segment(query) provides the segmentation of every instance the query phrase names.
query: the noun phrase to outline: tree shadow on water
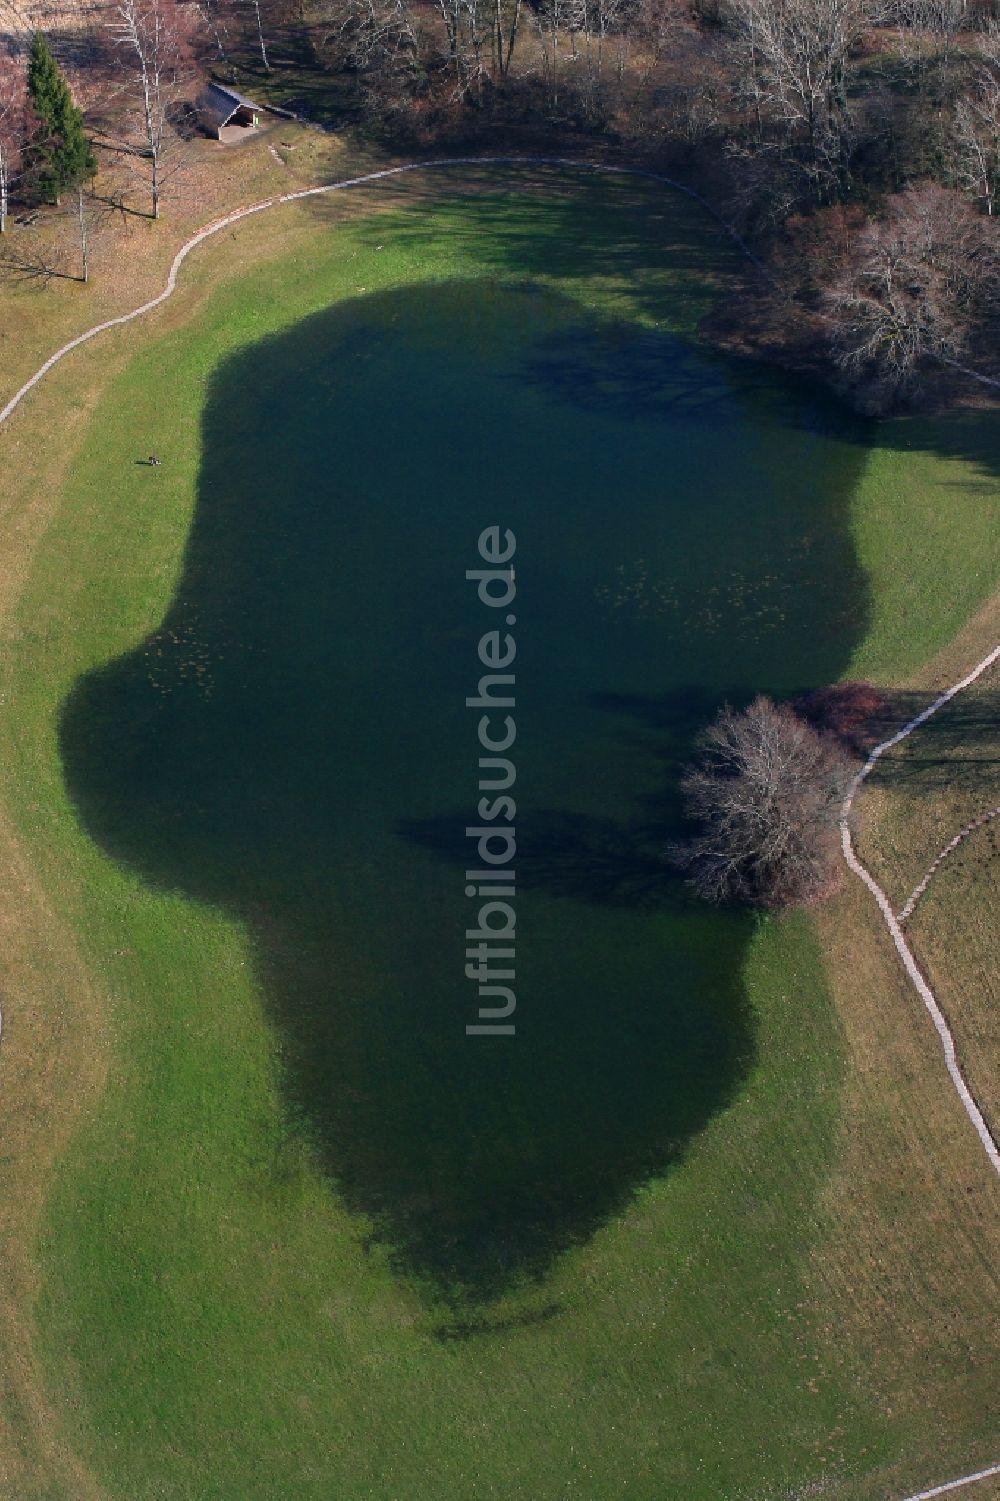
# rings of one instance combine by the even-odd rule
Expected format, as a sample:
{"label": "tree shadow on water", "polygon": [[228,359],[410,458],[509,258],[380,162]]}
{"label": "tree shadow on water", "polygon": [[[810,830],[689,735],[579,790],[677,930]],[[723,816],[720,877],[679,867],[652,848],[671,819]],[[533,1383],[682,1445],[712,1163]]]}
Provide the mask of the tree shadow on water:
{"label": "tree shadow on water", "polygon": [[[633,821],[628,823],[570,811],[540,810],[527,813],[518,824],[517,880],[521,891],[534,891],[634,911],[688,910],[691,906],[666,857],[667,840],[677,827],[665,820]],[[469,815],[460,812],[423,819],[402,820],[399,833],[413,844],[459,866],[468,861],[469,843],[465,830]]]}
{"label": "tree shadow on water", "polygon": [[[528,442],[536,391],[514,410],[506,373],[485,389],[459,323],[429,351],[420,332],[447,319],[455,297],[447,287],[422,293],[416,334],[407,335],[407,292],[334,308],[229,360],[213,379],[206,408],[198,504],[175,597],[159,627],[132,651],[80,679],[64,704],[59,732],[66,779],[83,825],[105,850],[157,887],[224,908],[246,924],[280,1052],[286,1109],[339,1193],[403,1276],[458,1304],[486,1302],[537,1278],[626,1206],[637,1187],[669,1167],[739,1088],[753,1060],[753,1034],[741,977],[752,918],[693,908],[663,860],[664,837],[676,821],[675,766],[722,690],[661,686],[670,651],[669,621],[641,619],[609,629],[595,612],[591,564],[566,561],[593,455],[584,444],[588,415],[573,403],[555,403]],[[483,608],[463,576],[481,528],[509,515],[555,605],[523,586],[531,634],[518,709],[517,1036],[470,1038],[476,991],[463,972],[465,936],[477,921],[462,875],[470,859],[462,805],[475,806],[475,718],[461,705],[476,683]],[[567,495],[538,494],[535,471],[555,445],[565,457]],[[571,754],[573,807],[556,808],[536,788]],[[467,452],[507,454],[502,476],[483,465],[473,494],[463,467]],[[454,483],[442,477],[441,411],[451,419]],[[608,799],[607,756],[636,792]],[[568,614],[577,643],[575,679],[561,633]],[[491,1324],[461,1316],[451,1330],[456,1339]],[[829,677],[833,648],[823,642],[815,680]],[[493,314],[509,331],[510,309],[493,295]]]}

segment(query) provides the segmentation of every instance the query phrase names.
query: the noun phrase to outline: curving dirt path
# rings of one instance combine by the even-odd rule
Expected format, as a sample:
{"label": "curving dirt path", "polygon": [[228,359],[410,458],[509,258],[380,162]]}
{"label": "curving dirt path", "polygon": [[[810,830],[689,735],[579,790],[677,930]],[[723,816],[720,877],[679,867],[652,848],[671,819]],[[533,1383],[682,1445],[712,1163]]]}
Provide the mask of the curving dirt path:
{"label": "curving dirt path", "polygon": [[[866,885],[874,897],[908,975],[930,1015],[941,1041],[948,1073],[993,1168],[1000,1176],[1000,1151],[959,1067],[953,1035],[932,991],[920,970],[886,894],[855,853],[850,828],[850,815],[854,800],[863,783],[883,755],[902,741],[984,673],[1000,659],[1000,646],[997,646],[967,674],[887,740],[876,746],[853,781],[843,804],[840,822],[843,852],[848,866]],[[941,1492],[928,1492],[924,1495],[935,1495]]]}

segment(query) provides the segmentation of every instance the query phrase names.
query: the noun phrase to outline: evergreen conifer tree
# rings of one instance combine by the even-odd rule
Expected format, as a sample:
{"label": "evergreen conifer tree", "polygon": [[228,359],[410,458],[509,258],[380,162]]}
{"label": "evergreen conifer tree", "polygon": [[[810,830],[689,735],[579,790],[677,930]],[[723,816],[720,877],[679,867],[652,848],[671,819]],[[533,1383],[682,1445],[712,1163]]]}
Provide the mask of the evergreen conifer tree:
{"label": "evergreen conifer tree", "polygon": [[85,133],[82,113],[74,104],[70,90],[43,34],[35,33],[32,41],[28,71],[28,90],[39,120],[39,128],[31,151],[40,191],[57,202],[61,193],[78,186],[96,172],[96,161]]}

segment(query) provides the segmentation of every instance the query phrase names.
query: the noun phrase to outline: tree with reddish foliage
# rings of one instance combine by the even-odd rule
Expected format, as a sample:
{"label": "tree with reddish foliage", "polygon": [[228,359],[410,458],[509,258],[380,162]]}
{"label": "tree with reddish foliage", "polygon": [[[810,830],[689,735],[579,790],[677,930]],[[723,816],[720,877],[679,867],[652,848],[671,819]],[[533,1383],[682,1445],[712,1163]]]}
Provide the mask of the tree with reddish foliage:
{"label": "tree with reddish foliage", "polygon": [[866,754],[871,742],[873,727],[884,717],[889,705],[888,694],[872,684],[862,681],[849,681],[823,687],[803,696],[795,702],[794,708],[813,728],[822,733],[834,736],[851,752],[859,755]]}
{"label": "tree with reddish foliage", "polygon": [[698,758],[682,777],[681,786],[688,816],[698,827],[690,839],[669,852],[699,896],[715,902],[736,901],[769,908],[814,902],[835,888],[840,872],[838,826],[842,806],[854,773],[853,761],[838,739],[817,731],[791,708],[760,695],[742,714],[726,707],[699,740]]}
{"label": "tree with reddish foliage", "polygon": [[884,216],[870,222],[856,237],[850,264],[825,291],[824,305],[838,366],[865,393],[864,402],[873,413],[885,408],[897,393],[909,389],[920,361],[928,355],[953,361],[963,354],[977,318],[996,297],[1000,250],[996,221],[977,213],[960,194],[929,184],[889,198]]}

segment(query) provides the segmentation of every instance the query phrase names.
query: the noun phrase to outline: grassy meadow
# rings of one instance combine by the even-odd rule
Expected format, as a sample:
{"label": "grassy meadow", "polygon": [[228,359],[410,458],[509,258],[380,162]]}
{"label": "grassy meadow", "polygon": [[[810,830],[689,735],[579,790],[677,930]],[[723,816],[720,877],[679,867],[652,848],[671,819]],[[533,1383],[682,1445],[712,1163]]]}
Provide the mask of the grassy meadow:
{"label": "grassy meadow", "polygon": [[[173,300],[142,326],[117,332],[65,361],[0,436],[8,460],[11,563],[3,589],[3,907],[11,924],[3,1011],[14,1125],[2,1163],[2,1239],[16,1295],[2,1385],[11,1433],[0,1432],[6,1487],[22,1501],[94,1495],[140,1501],[474,1497],[662,1501],[887,1501],[992,1459],[996,1190],[940,1069],[935,1042],[895,969],[863,894],[850,887],[822,915],[759,921],[745,937],[740,982],[753,1042],[750,1066],[668,1169],[638,1179],[592,1232],[565,1245],[543,1270],[479,1299],[403,1274],[377,1224],[345,1206],[309,1132],[288,1108],[281,1037],[264,997],[252,924],[112,857],[82,828],[60,751],[60,717],[82,678],[152,639],[177,598],[198,509],[205,401],[225,360],[325,309],[410,287],[496,280],[539,287],[594,316],[691,338],[734,254],[690,203],[644,186],[532,172],[489,181],[455,175],[394,190],[388,210],[368,217],[324,199],[261,216],[196,253]],[[862,594],[848,634],[826,620],[833,670],[924,690],[923,672],[963,629],[979,640],[1000,571],[1000,423],[980,412],[870,426],[854,441],[843,518]],[[959,932],[970,977],[989,969],[987,901],[966,862],[954,887],[935,887],[918,917],[935,980],[967,990],[948,953]],[[908,891],[966,804],[929,786],[944,836],[900,834],[913,784],[897,777],[870,832]],[[969,1014],[962,1040],[988,1070],[988,1018]],[[150,450],[170,457],[155,471],[134,462]],[[98,734],[90,761],[116,753]]]}

